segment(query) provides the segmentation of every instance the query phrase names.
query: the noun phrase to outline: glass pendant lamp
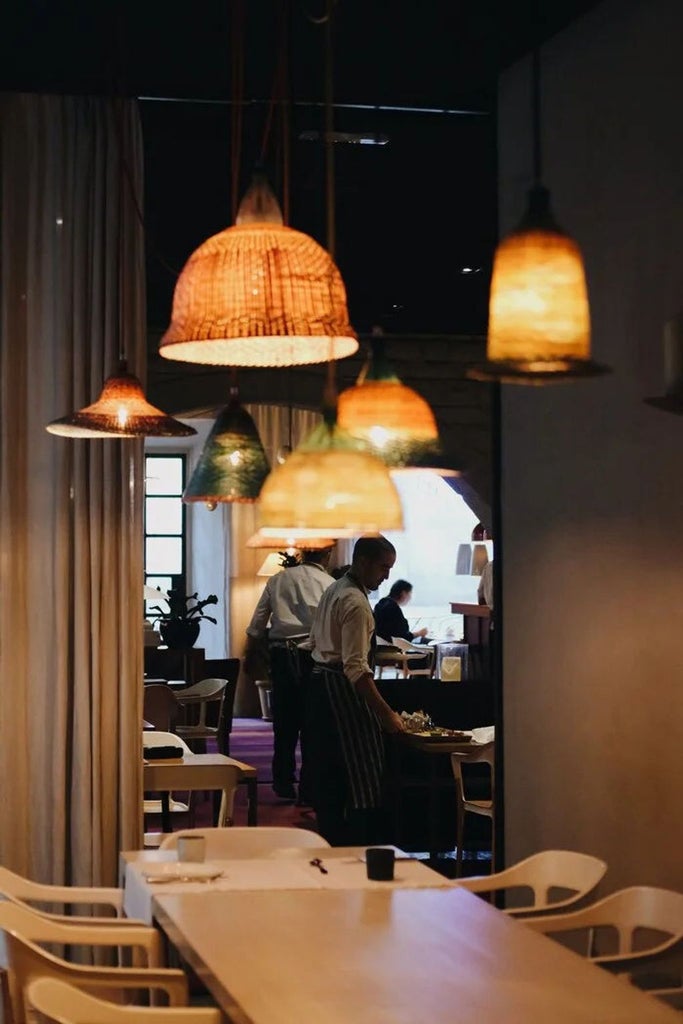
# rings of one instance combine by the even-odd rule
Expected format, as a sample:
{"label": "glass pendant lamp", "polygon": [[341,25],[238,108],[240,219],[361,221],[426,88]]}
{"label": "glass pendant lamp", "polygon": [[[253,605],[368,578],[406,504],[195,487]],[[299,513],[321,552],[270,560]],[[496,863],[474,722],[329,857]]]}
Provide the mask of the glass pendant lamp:
{"label": "glass pendant lamp", "polygon": [[354,386],[341,392],[338,401],[338,424],[353,436],[363,441],[370,452],[382,460],[392,472],[416,469],[433,469],[441,475],[459,475],[459,470],[447,467],[441,446],[435,417],[428,403],[414,390],[404,385],[396,375],[386,359],[384,341],[379,330],[374,328],[371,344],[371,356]]}
{"label": "glass pendant lamp", "polygon": [[284,225],[281,210],[262,173],[257,172],[238,210],[235,225],[207,239],[190,257],[176,283],[171,323],[160,343],[160,354],[165,358],[193,363],[259,367],[279,367],[318,363],[351,355],[359,348],[356,334],[349,322],[344,283],[331,255],[311,237]]}
{"label": "glass pendant lamp", "polygon": [[57,435],[74,438],[124,438],[153,436],[164,437],[190,436],[196,434],[196,430],[169,416],[147,402],[139,379],[128,371],[125,358],[121,358],[117,372],[105,380],[101,394],[96,402],[72,414],[53,421],[46,426],[47,431]]}
{"label": "glass pendant lamp", "polygon": [[535,47],[532,64],[532,130],[534,149],[534,183],[529,193],[526,213],[517,228],[500,242],[495,254],[489,300],[489,321],[486,362],[470,368],[465,375],[476,380],[526,384],[543,384],[599,375],[609,370],[591,360],[591,334],[588,295],[582,255],[577,243],[556,223],[550,207],[550,193],[541,183],[540,113],[540,75],[539,50]]}
{"label": "glass pendant lamp", "polygon": [[204,502],[210,510],[214,510],[219,502],[256,502],[263,483],[269,472],[269,464],[255,424],[253,419],[240,403],[237,385],[232,385],[229,404],[219,414],[206,441],[198,462],[183,494],[183,502]]}

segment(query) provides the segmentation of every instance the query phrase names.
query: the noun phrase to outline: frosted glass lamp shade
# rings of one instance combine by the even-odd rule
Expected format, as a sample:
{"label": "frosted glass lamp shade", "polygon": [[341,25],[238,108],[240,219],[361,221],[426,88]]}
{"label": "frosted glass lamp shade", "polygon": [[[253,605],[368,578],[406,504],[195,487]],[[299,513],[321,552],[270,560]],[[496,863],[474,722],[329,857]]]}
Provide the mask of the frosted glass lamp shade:
{"label": "frosted glass lamp shade", "polygon": [[160,342],[160,354],[169,359],[201,364],[264,367],[278,367],[318,363],[351,355],[358,349],[356,334],[349,322],[344,282],[331,256],[311,237],[284,225],[275,199],[263,178],[257,178],[241,204],[236,224],[207,239],[188,259],[175,286],[171,324]]}
{"label": "frosted glass lamp shade", "polygon": [[529,211],[519,228],[500,242],[495,255],[489,301],[489,322],[486,365],[469,370],[468,376],[485,380],[500,380],[513,383],[543,383],[606,372],[606,368],[592,362],[589,303],[583,260],[578,244],[557,226],[551,217],[547,190],[538,187],[530,192]]}
{"label": "frosted glass lamp shade", "polygon": [[230,402],[218,416],[208,437],[194,471],[183,494],[183,502],[204,502],[213,507],[219,502],[255,502],[258,498],[263,483],[269,473],[269,464],[253,419],[240,403],[234,394]]}
{"label": "frosted glass lamp shade", "polygon": [[152,436],[167,437],[191,436],[196,434],[196,430],[167,415],[147,402],[139,379],[127,371],[126,362],[122,360],[117,373],[106,379],[100,396],[96,402],[71,415],[51,422],[45,427],[50,433],[73,438],[101,438],[114,437],[123,438]]}
{"label": "frosted glass lamp shade", "polygon": [[295,450],[285,463],[274,470],[265,482],[260,499],[260,531],[263,536],[287,536],[294,534],[301,539],[299,546],[307,547],[306,538],[338,538],[403,529],[402,510],[398,493],[386,467],[378,458],[358,448],[360,444],[334,424],[322,423],[312,433],[306,441]]}

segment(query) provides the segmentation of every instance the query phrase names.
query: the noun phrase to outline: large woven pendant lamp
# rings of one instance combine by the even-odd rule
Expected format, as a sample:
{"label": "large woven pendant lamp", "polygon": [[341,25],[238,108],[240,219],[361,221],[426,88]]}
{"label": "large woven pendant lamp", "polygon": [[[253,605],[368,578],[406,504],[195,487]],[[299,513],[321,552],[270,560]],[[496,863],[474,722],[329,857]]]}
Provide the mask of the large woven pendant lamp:
{"label": "large woven pendant lamp", "polygon": [[417,392],[403,384],[387,361],[385,351],[385,343],[380,329],[373,329],[370,360],[361,372],[355,385],[341,392],[338,401],[338,425],[364,442],[369,450],[378,457],[393,471],[405,471],[415,469],[433,469],[441,475],[459,476],[458,469],[447,467],[441,446],[435,417],[429,405]]}
{"label": "large woven pendant lamp", "polygon": [[183,502],[203,502],[213,511],[219,502],[256,502],[263,483],[269,471],[269,464],[255,424],[253,419],[240,403],[237,385],[232,385],[229,403],[218,416],[208,437],[196,466],[183,494]]}
{"label": "large woven pendant lamp", "polygon": [[331,357],[337,359],[351,355],[358,349],[357,335],[349,323],[344,282],[329,252],[307,235],[284,225],[280,208],[262,173],[257,172],[240,206],[235,225],[209,238],[190,257],[176,283],[171,324],[160,342],[160,354],[166,358],[200,364],[275,367],[319,363]]}
{"label": "large woven pendant lamp", "polygon": [[550,194],[541,182],[540,106],[540,72],[539,49],[537,45],[533,53],[531,78],[532,90],[532,130],[534,150],[534,184],[528,194],[527,210],[518,228],[500,242],[495,255],[489,301],[489,320],[486,363],[469,368],[466,376],[477,380],[524,384],[541,384],[579,379],[608,372],[607,368],[591,360],[590,312],[583,260],[578,244],[556,224],[550,206]]}
{"label": "large woven pendant lamp", "polygon": [[305,538],[345,538],[403,528],[402,510],[398,493],[383,462],[362,449],[362,444],[337,425],[334,407],[328,405],[324,410],[325,419],[289,457],[284,464],[272,471],[262,488],[259,505],[261,537],[280,537],[294,535],[306,546]]}
{"label": "large woven pendant lamp", "polygon": [[176,437],[196,435],[196,430],[169,416],[150,404],[146,399],[139,379],[128,372],[125,359],[121,359],[117,372],[105,380],[101,394],[96,402],[72,414],[53,421],[46,426],[47,431],[54,434],[74,438],[89,438]]}

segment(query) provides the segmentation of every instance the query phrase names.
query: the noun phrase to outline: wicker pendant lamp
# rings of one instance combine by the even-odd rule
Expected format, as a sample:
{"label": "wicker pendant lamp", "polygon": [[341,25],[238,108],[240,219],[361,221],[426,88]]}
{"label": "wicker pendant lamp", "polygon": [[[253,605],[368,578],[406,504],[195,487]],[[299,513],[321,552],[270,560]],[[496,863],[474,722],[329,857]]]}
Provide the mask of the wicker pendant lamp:
{"label": "wicker pendant lamp", "polygon": [[535,47],[532,63],[532,131],[534,147],[534,184],[529,193],[527,211],[517,229],[501,241],[495,254],[490,292],[487,361],[468,370],[466,376],[477,380],[524,384],[542,384],[583,378],[608,372],[607,368],[591,360],[590,312],[583,260],[578,244],[556,224],[550,208],[550,194],[541,181],[540,125],[540,76],[539,49]]}
{"label": "wicker pendant lamp", "polygon": [[97,401],[77,412],[51,422],[46,427],[49,433],[74,438],[122,438],[154,436],[165,437],[190,436],[196,434],[196,430],[167,415],[147,402],[139,379],[127,370],[126,360],[121,358],[117,373],[107,378]]}
{"label": "wicker pendant lamp", "polygon": [[384,339],[376,328],[371,343],[371,356],[354,386],[340,393],[338,401],[338,425],[365,443],[369,451],[377,456],[393,471],[404,471],[415,469],[433,469],[441,475],[459,475],[459,470],[446,467],[435,418],[429,405],[418,393],[401,382],[386,359]]}
{"label": "wicker pendant lamp", "polygon": [[258,498],[263,482],[270,471],[268,461],[253,419],[240,403],[237,386],[233,386],[228,404],[218,416],[207,439],[197,464],[183,494],[183,502],[203,502],[213,511],[219,502],[255,502]]}
{"label": "wicker pendant lamp", "polygon": [[260,498],[260,534],[264,537],[297,535],[303,547],[307,546],[306,538],[335,538],[353,537],[361,534],[404,529],[399,496],[386,467],[379,459],[363,450],[360,443],[337,425],[334,409],[326,408],[325,419],[291,455],[284,464],[274,470],[264,484]]}
{"label": "wicker pendant lamp", "polygon": [[178,279],[175,289],[171,324],[160,342],[160,354],[166,358],[194,363],[259,367],[279,367],[316,363],[352,355],[358,349],[357,335],[349,323],[344,282],[330,254],[309,236],[284,225],[279,206],[262,173],[257,173],[239,208],[235,225],[209,238],[191,256]]}

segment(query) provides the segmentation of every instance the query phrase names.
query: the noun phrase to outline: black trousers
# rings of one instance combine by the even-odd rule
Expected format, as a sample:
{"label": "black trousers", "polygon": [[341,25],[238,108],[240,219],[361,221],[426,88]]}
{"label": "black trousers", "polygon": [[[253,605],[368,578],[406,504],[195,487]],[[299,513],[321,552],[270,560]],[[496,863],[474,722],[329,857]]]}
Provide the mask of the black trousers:
{"label": "black trousers", "polygon": [[301,769],[299,783],[299,800],[310,800],[307,762],[308,758],[304,692],[311,659],[310,654],[282,645],[273,645],[270,649],[272,692],[271,704],[272,708],[274,741],[272,768],[274,788],[289,788],[296,780],[296,749],[299,742],[301,753]]}

